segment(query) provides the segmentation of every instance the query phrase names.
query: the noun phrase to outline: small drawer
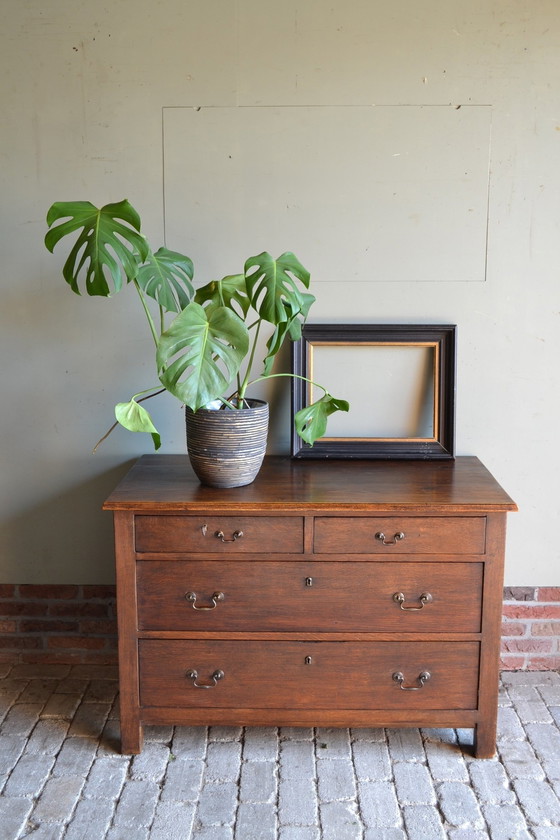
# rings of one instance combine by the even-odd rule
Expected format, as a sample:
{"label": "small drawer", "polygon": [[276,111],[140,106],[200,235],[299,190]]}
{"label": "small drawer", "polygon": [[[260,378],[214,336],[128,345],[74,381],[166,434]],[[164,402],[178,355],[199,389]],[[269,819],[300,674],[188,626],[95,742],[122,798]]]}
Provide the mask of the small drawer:
{"label": "small drawer", "polygon": [[216,631],[259,631],[477,633],[481,630],[482,563],[392,562],[335,562],[298,560],[281,562],[213,561],[196,560],[163,560],[138,561],[137,566],[138,613],[139,630]]}
{"label": "small drawer", "polygon": [[135,547],[137,553],[229,553],[303,553],[303,521],[301,517],[272,517],[214,516],[210,517],[175,515],[136,515],[135,520]]}
{"label": "small drawer", "polygon": [[382,642],[293,642],[168,640],[141,640],[139,644],[141,705],[146,706],[195,708],[369,709],[406,710],[435,709],[477,709],[479,646],[477,642],[418,642],[414,643]]}
{"label": "small drawer", "polygon": [[341,554],[381,554],[388,557],[397,554],[468,554],[481,555],[485,553],[486,517],[419,517],[392,516],[388,517],[319,517],[315,519],[314,538],[314,553]]}

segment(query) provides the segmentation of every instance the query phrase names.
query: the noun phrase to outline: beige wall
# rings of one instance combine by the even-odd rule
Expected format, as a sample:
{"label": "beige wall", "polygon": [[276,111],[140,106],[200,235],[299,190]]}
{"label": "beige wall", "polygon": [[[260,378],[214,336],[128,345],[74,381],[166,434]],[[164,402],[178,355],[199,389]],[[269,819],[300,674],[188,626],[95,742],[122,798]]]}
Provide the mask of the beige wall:
{"label": "beige wall", "polygon": [[[471,0],[467,2],[351,0],[114,0],[110,2],[3,0],[0,36],[1,146],[0,252],[2,375],[1,448],[2,581],[11,582],[108,582],[112,580],[111,520],[99,510],[102,500],[133,459],[150,447],[142,438],[118,431],[94,457],[89,449],[111,422],[113,404],[155,381],[150,345],[135,299],[125,294],[111,301],[75,297],[59,279],[63,250],[50,257],[42,246],[45,212],[53,200],[87,199],[100,204],[128,197],[142,213],[146,235],[157,245],[164,237],[164,114],[171,108],[284,107],[295,130],[295,106],[330,107],[341,124],[349,107],[485,106],[491,110],[487,250],[467,225],[453,265],[447,240],[425,247],[417,277],[397,260],[388,274],[387,258],[341,276],[316,276],[313,321],[457,323],[459,330],[457,413],[457,454],[478,454],[519,504],[521,512],[510,516],[506,584],[560,585],[558,526],[560,516],[558,425],[560,402],[558,379],[560,300],[559,282],[560,8],[555,0]],[[177,202],[167,209],[167,246],[210,255],[220,266],[220,244],[213,229],[200,224],[196,206],[213,204],[201,178],[195,194],[185,194],[182,220]],[[169,453],[184,449],[181,408],[165,397],[153,411]],[[339,264],[352,266],[359,237],[348,240],[352,194],[345,205],[345,236],[329,228],[328,242]],[[451,190],[449,203],[436,207],[428,192],[424,208],[432,221],[441,213],[443,232],[459,218]],[[271,451],[285,451],[289,435],[286,397],[271,437]],[[371,197],[373,231],[382,220],[384,203]],[[479,270],[465,278],[463,268],[473,248]],[[472,150],[472,135],[456,142],[458,158]],[[176,135],[192,165],[188,136]],[[240,215],[237,226],[250,235],[249,216]],[[315,241],[310,218],[302,242]],[[217,269],[224,274],[239,269],[227,262]],[[309,253],[319,264],[324,244]]]}

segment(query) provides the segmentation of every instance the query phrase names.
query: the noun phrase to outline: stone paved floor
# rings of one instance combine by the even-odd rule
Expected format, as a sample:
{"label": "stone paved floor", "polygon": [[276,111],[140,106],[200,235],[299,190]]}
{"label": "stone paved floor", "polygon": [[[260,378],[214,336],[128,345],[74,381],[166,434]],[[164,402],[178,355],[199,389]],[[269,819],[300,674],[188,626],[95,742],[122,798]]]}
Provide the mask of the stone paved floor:
{"label": "stone paved floor", "polygon": [[117,675],[112,667],[0,665],[0,840],[84,840],[342,840],[560,840],[560,675],[554,672],[502,674],[498,756],[491,760],[473,760],[468,753],[470,730],[349,730],[210,727],[149,727],[143,753],[136,757],[118,755]]}

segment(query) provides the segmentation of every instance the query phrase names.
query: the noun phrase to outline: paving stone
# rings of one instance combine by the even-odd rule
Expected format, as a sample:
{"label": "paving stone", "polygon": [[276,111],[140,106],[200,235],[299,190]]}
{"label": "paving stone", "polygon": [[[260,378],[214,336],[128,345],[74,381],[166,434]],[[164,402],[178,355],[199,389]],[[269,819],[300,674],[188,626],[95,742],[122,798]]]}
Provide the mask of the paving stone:
{"label": "paving stone", "polygon": [[440,744],[457,745],[458,743],[457,731],[455,729],[447,728],[421,728],[421,734],[427,743]]}
{"label": "paving stone", "polygon": [[168,762],[161,799],[165,801],[196,801],[201,788],[204,769],[204,764],[202,760],[179,759]]}
{"label": "paving stone", "polygon": [[517,805],[485,805],[483,808],[484,815],[490,830],[491,840],[529,840],[530,836],[527,830],[526,822],[522,813]]}
{"label": "paving stone", "polygon": [[241,740],[243,733],[243,727],[227,726],[211,726],[208,731],[208,741],[222,741]]}
{"label": "paving stone", "polygon": [[195,759],[204,758],[206,754],[207,744],[207,737],[208,731],[207,727],[195,727],[175,726],[174,736],[171,745],[171,753],[178,758]]}
{"label": "paving stone", "polygon": [[533,686],[514,686],[509,689],[509,695],[515,709],[520,719],[523,724],[532,723],[550,723],[552,719],[547,707],[536,688]]}
{"label": "paving stone", "polygon": [[90,840],[90,838],[103,838],[111,823],[114,809],[114,802],[107,800],[99,800],[83,799],[78,804],[64,836],[65,840]]}
{"label": "paving stone", "polygon": [[81,701],[81,696],[67,693],[53,693],[42,710],[40,716],[42,719],[51,718],[60,718],[71,721]]}
{"label": "paving stone", "polygon": [[245,730],[243,749],[243,758],[246,760],[261,760],[268,761],[277,759],[279,746],[278,731],[276,727],[256,727]]}
{"label": "paving stone", "polygon": [[[340,800],[356,799],[356,786],[354,770],[352,762],[347,759],[338,759],[336,760],[324,760],[317,763],[318,791],[321,802],[330,802]],[[332,813],[337,813],[334,809]]]}
{"label": "paving stone", "polygon": [[114,680],[101,680],[92,680],[89,684],[86,691],[82,691],[84,703],[93,702],[113,702],[118,693],[118,681]]}
{"label": "paving stone", "polygon": [[548,827],[533,827],[532,831],[534,836],[535,840],[560,840],[560,827],[546,826]]}
{"label": "paving stone", "polygon": [[217,742],[209,743],[207,751],[206,760],[205,780],[218,782],[221,781],[228,781],[237,782],[239,777],[242,746],[238,741],[230,741],[228,742]]}
{"label": "paving stone", "polygon": [[40,720],[35,727],[27,743],[26,751],[31,754],[41,754],[56,755],[60,749],[68,731],[69,722],[59,719],[50,719],[46,720]]}
{"label": "paving stone", "polygon": [[37,722],[42,708],[42,703],[24,703],[13,705],[4,719],[1,729],[2,735],[11,735],[27,737]]}
{"label": "paving stone", "polygon": [[[109,830],[104,840],[149,840],[149,832],[148,828],[141,826],[136,826],[135,825],[133,839],[131,835],[131,830],[129,826],[112,826]],[[34,840],[34,838],[30,838],[30,840]]]}
{"label": "paving stone", "polygon": [[26,742],[24,738],[19,736],[5,735],[0,735],[0,777],[9,773],[15,765],[26,747]]}
{"label": "paving stone", "polygon": [[233,840],[233,828],[230,826],[215,826],[207,827],[203,826],[197,827],[195,825],[192,836],[192,840]]}
{"label": "paving stone", "polygon": [[106,703],[90,703],[86,704],[82,703],[77,710],[70,727],[69,732],[69,736],[99,738],[104,729],[105,724],[110,710],[110,704]]}
{"label": "paving stone", "polygon": [[235,840],[277,840],[275,805],[272,804],[259,803],[241,803],[239,806],[235,828]]}
{"label": "paving stone", "polygon": [[503,767],[498,761],[492,760],[490,761],[474,761],[469,765],[469,770],[475,793],[479,799],[485,802],[497,804],[510,804],[514,802],[515,796],[509,785],[507,777]]}
{"label": "paving stone", "polygon": [[86,776],[89,772],[97,751],[97,741],[84,738],[66,738],[58,755],[52,771],[54,776]]}
{"label": "paving stone", "polygon": [[319,827],[315,826],[281,826],[279,834],[279,840],[321,840]]}
{"label": "paving stone", "polygon": [[534,824],[541,824],[560,823],[560,802],[549,784],[545,781],[526,779],[514,780],[514,788],[527,819]]}
{"label": "paving stone", "polygon": [[114,822],[118,827],[136,828],[142,826],[147,827],[151,824],[160,791],[158,784],[148,780],[130,780],[125,783],[115,813]]}
{"label": "paving stone", "polygon": [[223,824],[233,824],[237,803],[237,785],[231,782],[205,785],[200,794],[196,818],[203,826],[211,826]]}
{"label": "paving stone", "polygon": [[284,779],[280,777],[278,789],[279,793],[279,804],[278,811],[280,824],[309,825],[317,824],[317,805],[315,784],[310,778],[293,779],[293,778]]}
{"label": "paving stone", "polygon": [[40,793],[46,782],[55,760],[53,756],[31,755],[26,755],[21,756],[10,775],[3,792],[7,796],[23,796],[36,798]]}
{"label": "paving stone", "polygon": [[387,735],[389,747],[389,751],[392,761],[421,761],[425,760],[425,752],[421,736],[419,730],[410,728],[404,728],[400,729],[387,729]]}
{"label": "paving stone", "polygon": [[435,793],[428,769],[422,764],[417,763],[399,762],[394,765],[394,776],[399,804],[419,804],[434,805],[436,801]]}
{"label": "paving stone", "polygon": [[50,779],[45,786],[32,813],[31,820],[37,823],[64,823],[69,820],[76,805],[77,800],[84,783],[84,779],[80,777],[61,777]]}
{"label": "paving stone", "polygon": [[360,781],[358,788],[358,793],[362,818],[367,827],[399,827],[400,821],[400,813],[394,787],[389,781]]}
{"label": "paving stone", "polygon": [[92,766],[83,791],[83,796],[87,798],[116,800],[120,795],[128,770],[129,760],[119,756],[117,757],[102,757],[95,760]]}
{"label": "paving stone", "polygon": [[498,712],[497,735],[498,741],[507,740],[523,740],[525,737],[525,733],[518,715],[513,708],[500,708]]}
{"label": "paving stone", "polygon": [[469,826],[477,828],[483,827],[482,817],[474,794],[470,787],[456,782],[443,782],[438,789],[439,803],[445,819],[454,827],[465,827]]}
{"label": "paving stone", "polygon": [[45,823],[38,826],[33,825],[29,830],[29,833],[20,835],[21,840],[61,840],[63,834],[65,830],[65,826],[57,824],[45,824]]}
{"label": "paving stone", "polygon": [[57,683],[52,680],[46,680],[36,679],[28,682],[18,698],[18,703],[40,703],[45,704],[50,697],[57,688]]}
{"label": "paving stone", "polygon": [[90,681],[86,679],[79,679],[68,677],[56,683],[56,693],[67,693],[79,696],[83,696],[84,692],[86,691]]}
{"label": "paving stone", "polygon": [[446,835],[438,812],[435,807],[423,805],[406,806],[403,810],[405,824],[408,840],[446,840]]}
{"label": "paving stone", "polygon": [[166,744],[170,744],[173,736],[173,726],[163,726],[149,725],[144,727],[144,743],[156,742]]}
{"label": "paving stone", "polygon": [[386,732],[384,728],[371,728],[365,727],[363,728],[352,728],[350,731],[351,740],[357,741],[386,742]]}
{"label": "paving stone", "polygon": [[498,746],[499,755],[502,762],[510,779],[524,778],[537,779],[544,779],[545,775],[543,770],[529,741],[503,741]]}
{"label": "paving stone", "polygon": [[527,724],[525,728],[530,741],[538,756],[543,763],[545,771],[550,778],[555,779],[560,779],[560,730],[555,726],[544,724]]}
{"label": "paving stone", "polygon": [[350,742],[350,733],[348,729],[338,728],[316,728],[316,757],[329,759],[340,758],[344,758],[348,759],[351,757]]}
{"label": "paving stone", "polygon": [[15,664],[10,672],[10,677],[14,679],[26,679],[30,680],[37,679],[45,679],[62,680],[70,674],[72,667],[67,665],[49,664],[37,665],[39,664]]}
{"label": "paving stone", "polygon": [[560,706],[560,681],[554,685],[538,685],[536,688],[545,703],[549,706]]}
{"label": "paving stone", "polygon": [[560,685],[560,673],[553,671],[504,671],[501,675],[501,680],[506,687],[512,685],[531,685],[556,686]]}
{"label": "paving stone", "polygon": [[148,742],[144,744],[142,752],[133,758],[130,769],[130,778],[138,780],[149,780],[157,782],[161,781],[165,774],[169,760],[170,752],[169,748],[164,744],[156,742]]}
{"label": "paving stone", "polygon": [[190,836],[194,818],[195,808],[194,803],[189,803],[173,801],[160,801],[157,806],[155,816],[149,834],[150,840],[187,840]]}
{"label": "paving stone", "polygon": [[459,828],[451,829],[448,834],[448,840],[491,840],[490,836],[485,830],[468,828]]}
{"label": "paving stone", "polygon": [[266,803],[275,802],[277,793],[277,784],[276,763],[263,761],[252,761],[248,762],[244,762],[241,769],[240,786],[240,801],[247,803]]}
{"label": "paving stone", "polygon": [[355,742],[352,746],[356,775],[358,779],[367,780],[385,780],[391,777],[392,771],[388,748],[384,742]]}
{"label": "paving stone", "polygon": [[321,804],[320,809],[320,814],[322,829],[322,840],[361,840],[363,831],[362,825],[358,816],[356,803],[352,802],[329,802]]}
{"label": "paving stone", "polygon": [[313,741],[315,736],[314,729],[310,727],[282,727],[279,731],[280,738],[283,740],[304,741]]}
{"label": "paving stone", "polygon": [[431,741],[426,741],[425,747],[428,764],[432,778],[436,781],[468,781],[468,772],[466,764],[462,754],[454,744],[435,743]]}
{"label": "paving stone", "polygon": [[33,806],[31,802],[25,798],[15,798],[0,795],[0,836],[1,840],[13,840],[13,838],[17,838],[24,827]]}
{"label": "paving stone", "polygon": [[303,777],[310,778],[315,775],[315,746],[313,742],[305,741],[283,741],[280,745],[280,773],[283,778]]}

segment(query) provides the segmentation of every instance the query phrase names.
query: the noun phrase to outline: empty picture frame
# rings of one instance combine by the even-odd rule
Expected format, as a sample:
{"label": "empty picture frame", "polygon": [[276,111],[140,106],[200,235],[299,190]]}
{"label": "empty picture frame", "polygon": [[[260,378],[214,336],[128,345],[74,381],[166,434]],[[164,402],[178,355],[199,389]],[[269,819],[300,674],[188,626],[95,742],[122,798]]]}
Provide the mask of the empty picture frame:
{"label": "empty picture frame", "polygon": [[[353,325],[310,324],[303,327],[301,339],[292,344],[292,370],[295,376],[292,388],[292,457],[312,459],[336,458],[393,459],[450,459],[454,457],[454,414],[456,325]],[[328,418],[327,433],[312,446],[304,442],[295,429],[294,417],[299,410],[320,398],[324,391],[318,386],[324,386],[333,396],[350,402],[350,412],[337,412]]]}

